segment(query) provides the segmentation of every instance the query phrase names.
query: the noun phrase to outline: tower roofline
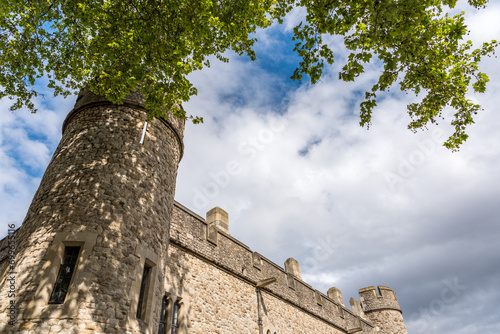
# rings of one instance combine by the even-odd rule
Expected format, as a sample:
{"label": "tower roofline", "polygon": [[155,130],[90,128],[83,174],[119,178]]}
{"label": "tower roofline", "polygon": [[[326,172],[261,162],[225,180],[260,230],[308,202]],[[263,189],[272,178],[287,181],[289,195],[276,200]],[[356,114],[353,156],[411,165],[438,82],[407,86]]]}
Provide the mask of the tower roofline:
{"label": "tower roofline", "polygon": [[394,291],[388,287],[384,286],[379,286],[376,288],[373,286],[368,286],[370,287],[363,288],[358,291],[359,293],[361,304],[364,312],[367,313],[384,310],[393,310],[402,313],[402,312],[397,299]]}
{"label": "tower roofline", "polygon": [[[62,124],[62,134],[64,134],[68,125],[69,125],[74,118],[75,115],[84,110],[89,108],[101,106],[124,106],[140,110],[147,113],[147,109],[145,107],[145,98],[141,93],[134,92],[124,97],[122,104],[118,105],[113,103],[104,97],[95,94],[86,87],[80,91],[74,107],[68,114]],[[172,130],[175,135],[180,148],[180,157],[179,161],[182,159],[184,151],[183,135],[184,136],[185,121],[178,118],[169,113],[169,117],[166,119],[157,117],[158,120]],[[183,109],[182,105],[178,106]]]}

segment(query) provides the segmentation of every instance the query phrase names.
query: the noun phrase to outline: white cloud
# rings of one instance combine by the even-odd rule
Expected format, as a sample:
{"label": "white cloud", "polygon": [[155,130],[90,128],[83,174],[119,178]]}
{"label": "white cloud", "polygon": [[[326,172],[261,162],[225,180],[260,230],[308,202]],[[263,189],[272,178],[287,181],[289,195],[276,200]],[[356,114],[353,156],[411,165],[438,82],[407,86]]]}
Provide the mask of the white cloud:
{"label": "white cloud", "polygon": [[[494,199],[499,197],[498,150],[500,117],[496,111],[500,86],[496,84],[500,78],[497,60],[491,59],[482,64],[492,79],[488,92],[473,97],[486,108],[476,118],[476,124],[469,128],[470,138],[459,153],[452,153],[441,146],[453,130],[443,122],[437,127],[415,134],[406,129],[409,119],[405,112],[407,103],[414,98],[403,93],[392,93],[378,104],[370,131],[359,127],[357,118],[358,92],[369,88],[378,70],[371,65],[361,82],[351,86],[338,82],[332,74],[313,87],[306,85],[288,95],[286,113],[281,116],[287,125],[252,159],[244,159],[238,151],[238,145],[268,127],[272,117],[264,112],[265,106],[249,102],[224,119],[224,130],[210,122],[187,132],[185,165],[181,167],[176,198],[189,206],[192,199],[192,188],[201,189],[213,180],[208,171],[223,171],[227,162],[234,159],[240,162],[244,173],[235,176],[208,201],[205,207],[196,209],[201,214],[218,204],[229,212],[231,233],[281,265],[287,257],[296,257],[301,263],[303,277],[324,292],[333,284],[343,290],[345,300],[357,295],[357,289],[374,284],[388,285],[396,289],[406,315],[410,316],[439,296],[444,280],[457,277],[472,286],[479,276],[492,277],[482,267],[496,263],[490,252],[500,252],[494,244],[484,241],[500,234],[494,222],[498,213]],[[462,325],[457,319],[474,319],[463,316],[466,312],[475,314],[464,297],[456,300],[456,305],[443,311],[433,325],[423,332],[409,322],[414,333],[452,333]],[[199,80],[200,96],[185,106],[198,105],[209,99],[214,105],[203,105],[220,115],[219,101],[203,95],[204,80]],[[272,89],[272,80],[261,80],[258,86],[246,86],[244,96],[262,96],[262,91]],[[495,333],[493,324],[475,323],[472,328],[488,333]],[[328,237],[335,246],[330,249],[321,248],[321,237]],[[467,269],[479,257],[483,264],[470,273]],[[400,177],[392,187],[386,176],[391,173]],[[475,304],[475,290],[470,289],[467,301]],[[250,71],[251,65],[238,63],[239,70]],[[219,82],[221,90],[230,89],[233,84]],[[190,156],[196,157],[197,166],[189,162]],[[488,291],[494,295],[495,287],[487,286]]]}
{"label": "white cloud", "polygon": [[0,101],[1,116],[0,121],[0,199],[0,234],[4,236],[7,232],[7,223],[15,223],[18,228],[25,217],[29,205],[41,179],[42,174],[48,164],[61,136],[60,132],[62,121],[74,102],[74,98],[65,100],[59,98],[50,100],[50,105],[42,104],[43,100],[38,99],[35,102],[39,109],[38,114],[32,114],[26,110],[8,111],[11,102],[6,99]]}

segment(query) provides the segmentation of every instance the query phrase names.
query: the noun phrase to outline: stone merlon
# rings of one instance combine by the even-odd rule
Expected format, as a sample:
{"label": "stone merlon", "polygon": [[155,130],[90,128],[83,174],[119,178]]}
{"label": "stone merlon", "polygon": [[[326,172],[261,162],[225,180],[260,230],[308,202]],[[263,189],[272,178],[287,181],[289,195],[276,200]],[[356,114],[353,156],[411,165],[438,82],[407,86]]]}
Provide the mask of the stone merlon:
{"label": "stone merlon", "polygon": [[229,234],[229,226],[228,213],[221,208],[219,207],[214,207],[214,208],[208,211],[206,215],[206,222],[209,226],[214,225],[221,230],[226,233]]}
{"label": "stone merlon", "polygon": [[293,258],[288,258],[285,262],[285,271],[295,277],[301,280],[301,276],[299,262]]}
{"label": "stone merlon", "polygon": [[339,289],[335,287],[331,287],[327,292],[328,297],[335,301],[337,303],[344,306],[342,294],[340,290]]}

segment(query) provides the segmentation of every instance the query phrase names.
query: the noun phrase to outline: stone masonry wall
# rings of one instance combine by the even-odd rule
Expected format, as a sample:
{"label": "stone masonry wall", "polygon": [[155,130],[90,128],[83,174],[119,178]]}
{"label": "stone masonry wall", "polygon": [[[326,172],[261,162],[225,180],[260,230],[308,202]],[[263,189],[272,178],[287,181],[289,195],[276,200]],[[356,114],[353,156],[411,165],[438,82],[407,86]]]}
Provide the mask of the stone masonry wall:
{"label": "stone masonry wall", "polygon": [[[182,316],[180,334],[190,333],[195,334],[251,334],[258,333],[257,320],[257,303],[255,287],[235,276],[222,270],[200,258],[177,247],[172,243],[169,248],[170,272],[166,275],[165,290],[173,299],[180,298],[183,302],[181,306]],[[285,302],[273,295],[264,292],[263,296],[268,313],[268,317],[263,314],[264,328],[272,328],[272,332],[276,331],[281,334],[339,334],[344,332],[290,304]]]}
{"label": "stone masonry wall", "polygon": [[380,333],[387,334],[407,334],[407,332],[403,318],[400,312],[392,310],[381,310],[383,311],[372,312],[367,314],[367,315],[374,325],[380,327]]}
{"label": "stone masonry wall", "polygon": [[[189,282],[185,295],[193,297],[191,293],[200,289],[205,290],[203,284],[210,284],[210,279],[221,285],[208,294],[227,300],[226,291],[219,291],[227,288],[223,282],[237,280],[241,286],[238,291],[247,291],[237,293],[237,298],[245,300],[236,301],[231,307],[235,309],[246,309],[244,318],[251,317],[252,324],[256,324],[256,309],[252,311],[249,307],[256,306],[255,285],[257,281],[271,277],[275,277],[277,281],[265,288],[273,297],[275,310],[288,309],[283,315],[272,317],[276,323],[282,322],[280,333],[299,333],[297,328],[293,330],[285,324],[294,323],[291,319],[303,317],[308,318],[312,326],[318,326],[318,331],[312,331],[308,333],[329,333],[334,329],[342,333],[359,328],[365,330],[359,333],[374,333],[372,325],[368,322],[355,315],[351,311],[327,297],[304,282],[286,273],[284,269],[257,253],[252,251],[248,247],[221,230],[211,231],[203,219],[178,203],[175,203],[171,226],[170,247],[175,247],[175,260],[177,264],[177,276],[172,273],[180,289],[184,286],[183,277],[199,276],[200,282]],[[198,305],[191,303],[192,307],[199,307],[213,303],[213,299],[209,299]],[[192,320],[202,315],[201,310],[193,311]],[[300,315],[290,313],[292,309],[296,311],[300,310]],[[220,276],[225,279],[218,283]],[[220,333],[231,333],[226,330]],[[192,258],[200,259],[195,262]],[[210,275],[205,274],[210,270]],[[164,283],[169,286],[169,281]]]}
{"label": "stone masonry wall", "polygon": [[[144,145],[139,143],[146,118],[142,96],[133,94],[127,97],[124,105],[117,106],[84,90],[63,125],[63,137],[49,165],[21,227],[17,232],[16,325],[8,325],[6,307],[10,302],[5,293],[6,277],[0,277],[0,333],[125,333],[157,333],[163,296],[169,299],[168,314],[172,315],[173,302],[180,302],[180,334],[244,334],[257,332],[257,300],[255,286],[261,280],[274,277],[277,281],[262,289],[268,313],[264,318],[264,333],[295,334],[309,333],[326,334],[354,333],[375,334],[379,326],[382,334],[401,334],[406,332],[394,291],[385,287],[379,297],[372,287],[360,290],[361,302],[365,312],[354,313],[301,280],[298,263],[291,258],[284,269],[229,235],[225,225],[210,224],[174,200],[177,165],[182,156],[183,123],[176,119],[156,120],[149,124]],[[48,304],[66,246],[80,246],[81,250],[65,302],[61,304]],[[138,297],[144,265],[151,266],[151,279],[146,288],[145,311],[141,319],[136,318]],[[4,266],[2,251],[4,242],[0,242],[0,267]],[[171,324],[167,322],[167,334]]]}
{"label": "stone masonry wall", "polygon": [[[16,296],[17,318],[14,327],[7,324],[5,308],[9,301],[4,292],[5,279],[0,282],[0,333],[122,333],[127,329],[136,333],[152,333],[157,326],[152,317],[140,321],[136,320],[134,308],[145,261],[149,261],[153,268],[152,289],[149,300],[160,300],[163,292],[157,283],[163,278],[169,237],[169,223],[173,204],[178,162],[182,155],[183,124],[176,120],[171,123],[156,119],[149,125],[144,145],[139,144],[146,115],[140,101],[131,95],[123,106],[112,105],[100,97],[85,92],[79,97],[74,111],[69,114],[65,122],[63,137],[47,169],[18,234],[16,283],[18,291]],[[78,264],[64,304],[47,304],[61,261],[65,246],[81,246]],[[148,309],[150,315],[155,309]]]}
{"label": "stone masonry wall", "polygon": [[383,286],[378,287],[379,294],[374,286],[360,289],[359,292],[362,309],[366,316],[372,321],[374,325],[379,327],[381,334],[407,334],[402,314],[395,292],[390,288]]}

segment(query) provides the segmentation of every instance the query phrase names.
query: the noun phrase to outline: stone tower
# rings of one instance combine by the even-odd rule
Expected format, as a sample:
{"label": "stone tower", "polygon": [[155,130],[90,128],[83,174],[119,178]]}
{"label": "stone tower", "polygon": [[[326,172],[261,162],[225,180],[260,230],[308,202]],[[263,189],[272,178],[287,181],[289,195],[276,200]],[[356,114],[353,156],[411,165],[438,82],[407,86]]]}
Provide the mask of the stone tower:
{"label": "stone tower", "polygon": [[373,322],[373,324],[379,328],[381,334],[407,334],[407,332],[402,315],[402,313],[394,291],[388,287],[380,286],[378,287],[379,295],[374,287],[372,286],[359,290],[360,299],[362,310],[367,318]]}
{"label": "stone tower", "polygon": [[[147,116],[143,96],[132,94],[125,98],[123,105],[115,105],[85,89],[79,95],[74,108],[64,120],[62,138],[42,179],[17,237],[17,286],[16,305],[18,314],[15,327],[5,327],[6,321],[0,320],[0,332],[57,333],[61,331],[76,333],[156,332],[161,304],[169,233],[169,226],[172,213],[178,164],[183,154],[183,142],[184,122],[172,117],[166,120],[156,119],[149,124],[143,144],[139,143]],[[2,293],[0,304],[5,305],[6,296]],[[2,310],[2,318],[7,314]]]}

